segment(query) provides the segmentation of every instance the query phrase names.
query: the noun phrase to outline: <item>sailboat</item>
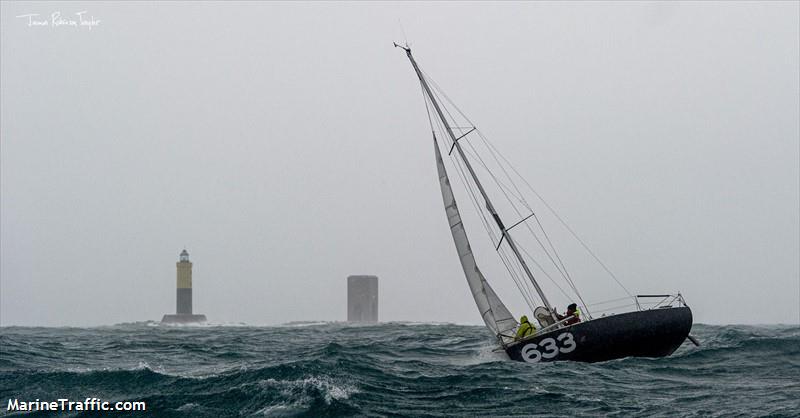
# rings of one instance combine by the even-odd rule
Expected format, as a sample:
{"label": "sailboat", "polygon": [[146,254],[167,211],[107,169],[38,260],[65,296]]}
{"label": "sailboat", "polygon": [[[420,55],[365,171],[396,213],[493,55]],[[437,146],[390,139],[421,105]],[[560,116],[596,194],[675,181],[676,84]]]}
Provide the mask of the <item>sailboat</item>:
{"label": "sailboat", "polygon": [[[681,294],[643,295],[630,295],[634,307],[631,311],[592,317],[560,258],[550,256],[556,251],[549,238],[544,241],[551,244],[552,252],[539,240],[549,257],[571,285],[581,301],[581,308],[568,315],[558,315],[530,267],[528,254],[518,241],[512,229],[526,223],[534,214],[528,216],[510,226],[505,223],[476,171],[473,162],[482,160],[473,153],[468,157],[465,143],[476,131],[475,126],[460,127],[451,125],[454,120],[448,108],[443,108],[439,95],[432,89],[430,80],[416,62],[408,45],[394,45],[404,50],[421,84],[433,136],[436,164],[445,211],[457,253],[476,305],[485,324],[510,359],[532,363],[568,360],[586,362],[598,362],[627,357],[660,357],[669,356],[688,339],[697,345],[697,341],[689,335],[692,325],[692,312]],[[493,242],[510,274],[523,279],[516,283],[528,303],[539,326],[533,334],[521,338],[516,335],[520,325],[484,276],[476,262],[440,150],[440,145],[449,146],[449,153],[488,232],[494,237]],[[434,125],[446,140],[446,145],[439,142]]]}

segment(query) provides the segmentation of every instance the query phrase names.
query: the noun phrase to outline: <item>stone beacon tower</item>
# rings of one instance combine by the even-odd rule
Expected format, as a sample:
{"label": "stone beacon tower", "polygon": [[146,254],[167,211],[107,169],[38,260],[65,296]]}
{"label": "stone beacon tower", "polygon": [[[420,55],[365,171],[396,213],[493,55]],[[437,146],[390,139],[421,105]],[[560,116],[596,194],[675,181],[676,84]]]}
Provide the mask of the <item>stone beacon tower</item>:
{"label": "stone beacon tower", "polygon": [[195,315],[192,311],[192,264],[189,260],[189,253],[184,249],[179,256],[179,261],[176,263],[177,269],[176,315],[165,314],[162,319],[162,323],[197,323],[206,321],[205,315],[199,314]]}
{"label": "stone beacon tower", "polygon": [[347,318],[348,322],[378,322],[378,277],[370,275],[352,275],[347,278],[348,297],[347,300],[348,309]]}

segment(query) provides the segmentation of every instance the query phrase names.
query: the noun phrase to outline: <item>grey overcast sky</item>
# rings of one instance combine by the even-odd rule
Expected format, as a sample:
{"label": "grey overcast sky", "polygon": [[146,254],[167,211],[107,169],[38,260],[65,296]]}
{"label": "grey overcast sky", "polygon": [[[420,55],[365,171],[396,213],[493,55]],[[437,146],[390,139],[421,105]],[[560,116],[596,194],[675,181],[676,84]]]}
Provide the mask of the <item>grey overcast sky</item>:
{"label": "grey overcast sky", "polygon": [[[800,300],[800,68],[799,2],[781,2],[462,3],[2,2],[0,148],[0,325],[94,325],[157,319],[175,309],[175,262],[185,246],[194,263],[194,308],[214,322],[273,324],[299,320],[344,320],[348,274],[380,275],[381,320],[480,323],[453,246],[442,207],[426,114],[418,82],[404,54],[391,43],[408,39],[420,64],[633,292],[682,292],[701,323],[798,323]],[[622,296],[613,281],[565,244],[565,263],[575,266],[575,282],[590,302]],[[491,253],[478,258],[489,279],[516,315],[526,313],[513,285]],[[47,21],[55,11],[74,21],[83,10],[98,26],[28,26],[27,13]],[[472,241],[485,239],[483,230],[471,229]],[[553,303],[562,308],[568,301],[555,295]]]}

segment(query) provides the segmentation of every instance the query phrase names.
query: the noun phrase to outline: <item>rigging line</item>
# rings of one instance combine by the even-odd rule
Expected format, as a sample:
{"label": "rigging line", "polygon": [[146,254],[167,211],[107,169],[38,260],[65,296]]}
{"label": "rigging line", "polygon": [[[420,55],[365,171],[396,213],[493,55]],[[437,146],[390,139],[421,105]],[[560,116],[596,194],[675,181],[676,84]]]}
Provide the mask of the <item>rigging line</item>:
{"label": "rigging line", "polygon": [[[530,225],[526,223],[526,227],[529,231],[537,240],[543,248],[553,264],[581,302],[586,310],[588,316],[591,318],[591,315],[583,299],[556,248],[550,239],[538,217],[524,198],[524,196],[517,186],[504,166],[497,157],[498,153],[502,156],[499,151],[489,146],[489,142],[481,132],[478,132],[480,138],[489,151],[496,163],[501,169],[509,182],[519,194],[521,203],[531,212],[536,220],[539,227],[555,257],[559,264],[554,261],[543,244],[539,240],[537,235],[532,229]],[[503,183],[497,181],[498,185]]]}
{"label": "rigging line", "polygon": [[[561,273],[564,280],[570,287],[575,295],[583,302],[583,300],[579,292],[573,282],[567,277],[562,273]],[[526,224],[526,226],[531,232],[538,241],[538,238],[532,230],[530,225]],[[532,255],[526,252],[526,255],[532,259],[533,259]],[[572,297],[570,297],[565,294],[569,300]],[[538,243],[542,246],[541,242]],[[551,281],[553,280],[551,277]],[[561,272],[560,270],[557,271]]]}
{"label": "rigging line", "polygon": [[[572,287],[573,291],[577,293],[577,289],[575,288],[574,284],[570,278],[561,270],[547,250],[544,245],[538,237],[536,233],[528,223],[525,223],[525,226],[534,237],[539,245],[544,249],[545,253],[556,268],[556,269],[561,275],[568,284]],[[534,219],[536,216],[534,213]],[[544,232],[544,230],[541,231]]]}
{"label": "rigging line", "polygon": [[446,100],[470,125],[475,126],[472,122],[460,108],[456,105],[454,101],[452,101],[446,93],[438,84],[435,80],[427,76],[426,73],[426,78],[432,83],[435,89],[439,91]]}
{"label": "rigging line", "polygon": [[[458,130],[463,132],[464,128],[458,127],[458,122],[453,116],[449,110],[448,106],[442,106],[442,107],[445,111],[449,117],[452,123],[452,126],[456,127]],[[440,102],[444,102],[439,97],[435,89],[434,89],[433,93],[437,95],[437,100],[438,98]],[[473,125],[472,128],[476,128]]]}
{"label": "rigging line", "polygon": [[[452,157],[450,157],[452,163],[456,170],[459,180],[468,192],[469,199],[479,214],[484,228],[489,236],[490,240],[494,242],[497,239],[484,214],[481,212],[477,197],[473,188],[467,179],[464,169],[459,162]],[[437,120],[436,122],[441,133],[441,122]]]}
{"label": "rigging line", "polygon": [[[561,275],[584,306],[588,314],[589,312],[582,297],[569,276],[562,272],[559,266],[550,254],[544,244],[538,237],[538,236],[526,222],[526,227],[527,227],[556,269]],[[526,251],[525,252],[528,257],[539,269],[561,292],[567,299],[572,299],[567,294],[536,260],[531,254]],[[477,158],[473,153],[477,155],[477,151],[472,145],[468,143],[474,152],[469,154],[477,159],[495,181],[495,183],[502,187],[501,183],[488,168],[484,161],[478,154]],[[504,195],[514,209],[515,212],[521,217],[521,213],[504,191]],[[555,250],[551,242],[551,247],[555,253]]]}
{"label": "rigging line", "polygon": [[[497,153],[509,166],[512,170],[526,185],[547,208],[581,245],[595,260],[629,296],[633,296],[630,291],[626,288],[616,276],[588,246],[577,234],[556,212],[518,171],[510,162],[506,157],[502,155],[492,143],[485,138],[479,129],[478,134],[488,143],[489,147],[494,148]],[[436,91],[437,89],[448,103],[453,106],[456,110],[470,125],[475,126],[472,122],[450,98],[434,79],[425,74],[426,79],[432,83]],[[529,205],[525,204],[529,209]]]}
{"label": "rigging line", "polygon": [[[464,154],[461,147],[457,145],[460,156],[473,179],[486,204],[487,209],[495,220],[501,230],[505,229],[488,196],[473,170],[472,165]],[[552,309],[544,293],[530,271],[526,263],[520,254],[510,235],[507,235],[507,242],[517,258],[525,272],[527,277],[533,284],[537,292],[544,303],[548,308]],[[452,131],[449,126],[449,123],[440,108],[438,103],[434,98],[428,83],[411,56],[407,49],[408,55],[424,86],[440,118],[443,122],[452,139],[454,139]],[[551,316],[556,320],[555,314],[551,312]]]}
{"label": "rigging line", "polygon": [[617,302],[622,300],[631,299],[630,297],[622,297],[620,298],[619,298],[593,303],[589,305],[593,306],[597,306],[614,302]]}
{"label": "rigging line", "polygon": [[522,278],[522,274],[519,267],[513,263],[511,256],[506,251],[498,253],[498,254],[503,263],[504,267],[506,268],[528,307],[529,307],[532,311],[537,304],[536,299],[533,294],[534,291],[531,287],[530,283]]}
{"label": "rigging line", "polygon": [[[542,248],[548,258],[556,269],[562,276],[565,280],[569,281],[566,275],[561,270],[556,262],[550,254],[546,247],[539,238],[533,231],[527,223],[525,223],[531,233]],[[518,216],[522,217],[523,215],[512,201],[511,205]],[[499,182],[495,175],[487,168],[487,171],[494,181],[499,185]],[[504,189],[501,188],[503,194],[510,203],[511,201]],[[478,155],[478,159],[485,168],[486,165],[482,158]],[[474,152],[478,152],[473,147],[472,147]]]}
{"label": "rigging line", "polygon": [[425,104],[426,112],[429,121],[429,125],[431,129],[432,134],[435,136],[435,131],[430,111],[428,104],[428,100],[425,94],[424,85],[423,87],[422,82],[420,82],[420,85],[424,103]]}
{"label": "rigging line", "polygon": [[518,270],[519,268],[513,265],[510,256],[505,252],[500,255],[501,260],[503,260],[503,264],[511,276],[515,284],[522,295],[527,306],[533,311],[538,304],[537,303],[533,294],[534,290],[530,288],[532,286],[527,280],[523,280],[520,276],[522,274]]}
{"label": "rigging line", "polygon": [[[584,308],[586,308],[585,304],[572,279],[564,263],[557,250],[544,229],[538,217],[524,198],[524,196],[517,186],[504,166],[497,157],[497,155],[503,156],[497,149],[490,145],[490,142],[479,130],[478,135],[484,144],[490,152],[490,153],[497,164],[503,172],[509,182],[514,188],[520,197],[521,202],[533,215],[536,220],[538,225],[555,256],[561,266],[562,275],[569,283],[573,290],[584,305]],[[510,162],[504,158],[508,165],[511,166]],[[587,308],[587,313],[591,318],[591,316]],[[526,225],[530,231],[530,226],[526,224]]]}
{"label": "rigging line", "polygon": [[[489,151],[490,152],[500,168],[506,176],[511,184],[517,192],[518,198],[522,204],[524,206],[533,213],[533,209],[525,198],[525,194],[517,187],[517,183],[511,178],[511,174],[505,169],[507,165],[521,179],[525,180],[514,167],[511,163],[500,151],[483,133],[480,129],[477,129],[478,136]],[[504,164],[497,159],[497,155],[501,157],[506,164]]]}
{"label": "rigging line", "polygon": [[509,253],[507,249],[503,248],[498,253],[499,256],[523,296],[528,306],[531,310],[535,310],[535,306],[540,305],[536,301],[537,299],[534,295],[534,290],[529,280],[523,279],[523,274],[522,269],[516,257],[512,257]]}
{"label": "rigging line", "polygon": [[[479,130],[478,134],[497,163],[498,165],[506,176],[510,183],[519,195],[514,195],[523,205],[527,209],[536,216],[532,208],[527,202],[524,198],[523,194],[516,185],[516,184],[505,169],[502,163],[497,160],[497,154],[499,154],[499,151],[495,150],[488,146],[488,141]],[[496,184],[502,188],[509,191],[513,196],[513,192],[498,179],[479,155],[478,158],[483,166],[489,174],[494,179]],[[511,202],[512,206],[515,210],[519,216],[522,216],[519,211],[508,196],[506,194],[506,199]],[[550,241],[550,245],[554,253],[556,253],[555,248]],[[559,271],[560,271],[558,264],[553,261],[554,264]],[[546,234],[546,233],[540,224],[541,231]],[[561,276],[568,276],[568,274],[565,275],[563,271]],[[477,152],[474,147],[472,147],[473,150],[476,154]],[[535,234],[531,229],[531,233],[535,235]]]}
{"label": "rigging line", "polygon": [[[435,80],[422,70],[421,70],[425,76],[426,80],[430,82],[433,88],[432,89],[435,93],[437,92],[442,94],[445,98],[448,103],[453,106],[464,119],[466,121],[471,123],[465,115],[458,108],[449,98],[444,91],[438,84]],[[439,99],[440,102],[444,103],[445,101]],[[455,120],[454,119],[451,114],[451,119]],[[453,125],[456,127],[459,125]]]}
{"label": "rigging line", "polygon": [[[556,249],[534,212],[523,198],[523,205],[527,207],[531,211],[547,241],[556,258],[561,266],[551,256],[546,247],[541,241],[538,236],[533,230],[529,224],[525,223],[526,227],[542,248],[553,265],[581,302],[586,310],[587,314],[591,317],[590,313],[581,295],[568,272]],[[507,173],[502,165],[496,160],[506,174],[511,184],[518,190],[516,185]],[[547,275],[550,280],[556,284],[553,278],[548,275],[541,265],[539,265],[540,270]],[[494,175],[491,171],[487,169],[490,173],[498,185],[503,184]],[[519,216],[522,216],[520,212],[512,202],[512,206]],[[528,257],[536,263],[535,259],[528,253]],[[565,296],[570,299],[562,289],[560,289]],[[511,200],[506,196],[509,201]]]}
{"label": "rigging line", "polygon": [[535,213],[525,199],[521,191],[517,186],[504,166],[496,156],[501,153],[497,150],[489,146],[489,142],[481,132],[478,132],[479,136],[486,147],[489,151],[493,158],[517,193],[521,202],[533,215],[535,217],[538,224],[556,258],[559,262],[563,271],[562,275],[570,284],[580,299],[582,299],[575,286],[573,281],[562,260],[557,250],[553,244]]}
{"label": "rigging line", "polygon": [[[476,210],[480,215],[482,222],[492,241],[496,239],[486,217],[481,210],[477,197],[472,185],[468,181],[461,162],[453,157],[451,157],[451,161],[456,169],[459,179],[468,191],[471,201]],[[500,254],[501,260],[508,271],[513,281],[523,297],[526,304],[533,310],[535,305],[532,295],[532,291],[529,284],[524,289],[520,284],[528,282],[521,280],[517,272],[512,269],[506,254]]]}
{"label": "rigging line", "polygon": [[[521,263],[517,260],[516,256],[512,258],[510,249],[506,247],[501,247],[500,251],[505,257],[509,259],[511,263],[518,273],[522,281],[522,277],[527,278],[527,276],[523,276],[524,272]],[[529,280],[524,280],[529,291],[533,294],[534,290],[533,286]],[[534,259],[534,265],[541,270],[541,266],[537,264]]]}
{"label": "rigging line", "polygon": [[592,317],[587,305],[583,298],[581,294],[577,289],[562,260],[557,251],[552,243],[538,218],[534,213],[534,218],[539,226],[545,238],[550,245],[557,259],[561,265],[572,288],[575,293],[582,304],[584,308],[589,319],[593,318]]}
{"label": "rigging line", "polygon": [[[568,231],[594,259],[609,275],[629,296],[634,297],[631,293],[621,282],[616,276],[588,246],[566,222],[558,214],[536,190],[532,186],[516,169],[502,154],[498,152],[502,159],[506,161],[511,169],[517,175],[545,206],[550,212]],[[497,148],[489,142],[490,146]]]}
{"label": "rigging line", "polygon": [[[528,281],[521,278],[519,267],[511,262],[511,258],[504,249],[497,253],[502,262],[529,308],[533,310],[536,305],[534,299],[532,286]],[[460,180],[467,190],[471,201],[482,222],[484,227],[492,242],[496,242],[497,238],[488,220],[486,215],[481,208],[478,198],[473,185],[469,182],[462,162],[451,155],[451,161],[456,169]]]}
{"label": "rigging line", "polygon": [[[565,266],[558,253],[540,222],[534,212],[533,216],[536,220],[539,228],[545,237],[556,258],[561,264],[561,270],[552,258],[549,259],[555,264],[556,268],[575,294],[581,301],[585,305],[584,301],[574,282],[568,273]],[[544,250],[544,244],[539,240],[538,236],[529,224],[524,224],[528,230],[534,237]],[[545,248],[545,253],[550,257],[550,255]],[[589,312],[587,308],[587,315]]]}
{"label": "rigging line", "polygon": [[470,196],[470,200],[479,216],[486,231],[492,243],[496,243],[499,239],[490,224],[487,216],[481,209],[477,194],[469,181],[461,162],[451,156],[451,161],[456,168],[459,175],[460,180],[467,190]]}
{"label": "rigging line", "polygon": [[[527,297],[532,301],[536,300],[534,288],[530,281],[525,278],[527,278],[519,261],[516,256],[512,256],[508,248],[506,247],[499,247],[497,254],[503,259],[506,266],[514,275],[515,280],[519,280],[530,296]],[[533,309],[536,305],[531,306]]]}
{"label": "rigging line", "polygon": [[499,153],[500,154],[498,150],[490,146],[489,142],[479,129],[477,134],[487,148],[497,164],[501,169],[505,175],[520,197],[523,202],[525,202],[524,195],[513,180],[503,164],[499,160],[497,157]]}
{"label": "rigging line", "polygon": [[[489,142],[479,129],[478,132],[479,136],[487,147],[495,160],[517,193],[518,194],[513,196],[518,199],[527,209],[533,213],[533,210],[524,198],[524,196],[503,166],[497,158],[497,153],[511,166],[510,162],[502,156],[499,151],[494,146],[489,146]],[[578,297],[582,299],[578,293],[571,278],[555,248],[540,223],[539,224],[540,228],[544,234],[554,253],[564,271],[562,272],[558,265],[552,259],[546,249],[533,232],[527,222],[526,225],[530,231],[543,248],[553,264],[559,272],[569,283],[578,296]],[[473,130],[477,130],[474,124],[449,97],[443,89],[431,78],[426,76],[430,82],[431,81],[435,88],[441,95],[445,97],[446,101],[456,109],[456,110],[469,124],[473,126]],[[474,148],[471,143],[467,142],[468,145],[472,148],[474,153],[473,158],[477,157],[484,169],[490,174],[497,185],[502,189],[504,188],[513,194],[510,189],[497,179]],[[519,216],[522,216],[510,198],[506,194],[506,198],[510,203]],[[454,122],[455,122],[455,118],[453,118],[446,106],[443,106]]]}
{"label": "rigging line", "polygon": [[542,267],[530,254],[523,245],[517,244],[528,257],[542,272],[561,292],[568,300],[570,297],[561,287]]}
{"label": "rigging line", "polygon": [[[522,217],[521,213],[517,208],[512,199],[508,197],[506,190],[513,194],[514,193],[497,178],[483,159],[478,152],[478,151],[469,141],[465,144],[473,151],[471,152],[467,151],[472,158],[477,160],[480,164],[503,192],[506,199],[512,206],[520,217]],[[520,197],[514,196],[518,201]]]}
{"label": "rigging line", "polygon": [[[570,297],[536,259],[520,244],[517,245],[519,246],[527,256],[530,261],[552,282],[567,299],[570,299]],[[516,259],[509,256],[505,247],[499,247],[499,252],[502,258],[504,256],[512,260],[512,264],[517,270],[517,274],[521,274],[521,267]],[[530,287],[531,285],[528,280],[522,281],[526,284],[529,292],[534,292]],[[478,203],[475,203],[477,209]],[[487,222],[484,224],[488,224],[488,220]],[[493,242],[497,242],[494,239]]]}
{"label": "rigging line", "polygon": [[[555,248],[546,233],[539,222],[539,227],[550,245],[550,247],[555,255],[557,260],[561,263],[561,269],[552,257],[536,233],[527,222],[523,222],[528,230],[543,250],[553,265],[567,284],[568,284],[576,296],[585,304],[581,295],[568,273]],[[526,251],[527,257],[538,266],[542,273],[546,275],[551,281],[558,286],[553,277],[549,275],[544,267],[536,261],[536,258]],[[538,224],[538,219],[534,212],[532,213],[532,217],[536,218]],[[563,290],[562,291],[567,298],[571,298],[565,294]]]}
{"label": "rigging line", "polygon": [[[426,108],[426,112],[428,116],[429,122],[434,139],[436,139],[436,134],[435,129],[433,125],[433,120],[430,113],[430,109],[428,105],[428,99],[425,95],[424,88],[421,81],[421,86],[423,97],[425,104]],[[485,287],[484,290],[484,296],[486,300],[488,308],[487,312],[491,312],[491,315],[494,321],[494,314],[491,303],[488,298],[488,297],[485,293]],[[439,122],[437,119],[437,124],[441,130],[441,127]],[[439,146],[438,140],[435,142],[435,146]],[[461,177],[464,174],[458,170]],[[481,317],[485,316],[485,312],[483,312]],[[497,326],[496,320],[494,325]],[[462,222],[462,229],[463,227],[463,219]],[[455,196],[452,197],[455,199]],[[484,223],[486,222],[484,219]],[[488,228],[488,224],[486,227]],[[452,194],[452,187],[451,192]],[[476,267],[477,269],[477,262]],[[473,256],[474,259],[474,253]],[[466,229],[465,232],[466,234]]]}
{"label": "rigging line", "polygon": [[[491,321],[498,330],[500,330],[498,323],[498,319],[496,318],[492,302],[486,292],[486,288],[482,285],[485,283],[488,285],[484,276],[478,270],[478,274],[480,274],[481,278],[481,287],[483,292],[483,296],[486,300],[487,310],[481,313],[484,320],[488,322],[485,317],[488,312],[490,315]],[[436,136],[432,123],[431,123],[431,127],[435,140]],[[435,144],[436,147],[439,147],[438,139]],[[459,176],[463,176],[463,172],[462,174],[459,169]],[[440,157],[439,163],[444,164]],[[462,228],[464,228],[463,223],[463,219],[459,221],[462,222]],[[429,122],[431,122],[430,114],[429,112]],[[450,188],[450,192],[452,193],[452,188]],[[474,252],[472,256],[474,260]],[[476,264],[476,271],[477,269],[477,262]],[[456,204],[455,201],[454,199],[454,204]],[[500,301],[500,302],[502,306],[502,302]],[[455,199],[455,196],[452,197]],[[466,230],[463,231],[466,233]],[[450,228],[452,229],[452,225]],[[459,216],[460,219],[460,213]]]}
{"label": "rigging line", "polygon": [[[478,161],[501,189],[505,197],[519,217],[523,216],[512,199],[508,195],[505,190],[507,190],[519,201],[530,210],[530,207],[525,200],[521,192],[497,158],[498,151],[489,146],[485,137],[478,131],[480,137],[507,178],[519,195],[518,197],[494,175],[486,163],[477,151],[472,143],[468,141],[466,143],[472,150],[471,156]],[[548,258],[556,269],[567,282],[583,305],[588,315],[590,314],[585,302],[575,286],[554,246],[539,222],[539,226],[546,238],[559,263],[556,262],[550,254],[547,248],[533,231],[530,226],[526,223],[528,229],[542,248]],[[438,93],[441,93],[447,100],[474,128],[474,124],[457,107],[434,81],[435,89],[434,93],[440,101],[442,101]],[[526,251],[527,255],[558,289],[569,299],[569,297],[566,293],[532,256]],[[447,106],[443,106],[454,125],[458,123],[450,112]],[[433,80],[426,76],[431,81]]]}
{"label": "rigging line", "polygon": [[[440,106],[448,115],[451,122],[451,128],[455,129],[459,129],[459,131],[464,130],[459,125],[458,121],[455,119],[449,111],[447,106]],[[438,96],[438,89],[434,88],[430,90],[436,97],[441,104],[445,102]],[[431,81],[429,77],[425,73],[426,80]]]}
{"label": "rigging line", "polygon": [[[535,304],[533,304],[533,290],[528,280],[521,280],[521,268],[518,263],[514,263],[512,258],[508,255],[506,250],[503,248],[498,253],[505,266],[530,308],[534,309]],[[456,167],[462,182],[469,191],[473,205],[480,216],[484,226],[493,243],[496,245],[499,239],[491,226],[486,214],[482,209],[475,191],[472,185],[468,180],[461,161],[453,156],[451,156],[451,160]],[[524,290],[520,288],[519,281],[524,282]],[[534,259],[534,263],[541,269],[541,267]],[[529,292],[526,295],[525,291]]]}
{"label": "rigging line", "polygon": [[[485,162],[478,154],[476,149],[472,145],[468,143],[468,147],[472,148],[472,152],[468,151],[469,155],[478,161],[501,189],[506,199],[511,205],[518,216],[523,217],[521,212],[509,197],[505,190],[513,194],[513,192],[506,186],[494,175]],[[552,258],[543,243],[538,238],[536,234],[526,222],[526,225],[531,233],[532,234],[548,256],[555,267],[567,281],[567,276],[561,270],[556,262]],[[524,206],[533,213],[532,209],[524,200],[524,198],[520,199],[519,197],[514,196],[523,203]],[[555,253],[555,249],[551,243],[553,250]],[[511,180],[512,185],[516,187]]]}
{"label": "rigging line", "polygon": [[[483,136],[481,132],[478,132],[481,137],[493,148],[494,148],[503,160],[507,162],[509,166],[537,197],[570,233],[598,263],[617,283],[629,296],[633,296],[631,294],[619,280],[610,270],[588,246],[566,223],[555,211],[530,184],[502,154],[496,148],[491,142]],[[526,201],[525,205],[530,207]],[[544,232],[543,227],[542,230]]]}
{"label": "rigging line", "polygon": [[574,284],[572,278],[566,268],[558,252],[540,221],[540,220],[534,212],[533,216],[543,235],[550,246],[553,252],[560,264],[566,276],[567,280]]}
{"label": "rigging line", "polygon": [[[561,292],[566,298],[570,299],[570,296],[564,291],[547,271],[528,251],[523,248],[524,251],[528,257],[538,268]],[[580,298],[580,295],[573,283],[569,280],[565,279],[565,280],[579,298]],[[542,248],[546,251],[542,244],[538,239],[535,233],[531,230],[531,234],[536,238]],[[530,226],[526,224],[526,225],[530,231]],[[558,270],[558,266],[554,264],[557,270]],[[552,263],[554,261],[550,258]],[[581,299],[582,303],[584,301]],[[563,278],[563,272],[562,275]]]}
{"label": "rigging line", "polygon": [[504,166],[497,157],[499,150],[494,149],[490,146],[489,142],[483,134],[478,130],[478,135],[481,140],[489,151],[493,158],[497,164],[501,169],[505,175],[509,182],[514,188],[517,194],[516,196],[520,201],[529,211],[534,212],[530,206],[527,202],[521,190],[517,186]]}
{"label": "rigging line", "polygon": [[[498,185],[507,201],[510,203],[515,212],[520,218],[524,217],[519,209],[508,195],[510,192],[513,196],[513,192],[499,180],[489,168],[485,161],[480,156],[475,148],[470,144],[468,144],[472,151],[468,154],[479,161],[488,174],[494,181]],[[535,214],[528,204],[524,206],[535,216]],[[524,203],[524,199],[520,199],[516,195],[515,197],[519,200]],[[556,269],[559,269],[558,265],[554,263]],[[531,231],[532,234],[536,234]],[[546,248],[542,248],[546,251]]]}
{"label": "rigging line", "polygon": [[598,312],[599,313],[603,313],[624,308],[627,308],[632,307],[637,305],[635,304],[625,304],[627,305],[623,305],[615,306],[610,308],[604,309]]}
{"label": "rigging line", "polygon": [[[480,217],[486,231],[489,236],[491,241],[495,242],[499,239],[494,231],[491,227],[488,219],[482,210],[476,193],[471,182],[469,180],[460,161],[451,155],[450,158],[451,162],[456,169],[460,180],[469,194],[471,201]],[[442,129],[441,122],[437,120],[436,122],[440,129]]]}
{"label": "rigging line", "polygon": [[481,209],[481,207],[476,193],[468,178],[460,161],[451,156],[450,158],[451,162],[456,168],[462,182],[462,183],[469,193],[470,200],[478,213],[491,241],[494,242],[498,239],[487,218]]}
{"label": "rigging line", "polygon": [[[529,205],[525,202],[523,198],[514,194],[514,191],[509,188],[506,184],[499,180],[495,178],[495,183],[501,188],[505,190],[513,196],[519,202],[527,209],[532,211]],[[487,165],[482,161],[481,161],[477,155],[477,151],[474,147],[470,147],[474,150],[470,151],[469,149],[464,149],[465,153],[466,154],[481,163],[481,165],[487,173],[491,175],[491,171]],[[510,202],[512,200],[507,198]],[[513,205],[513,202],[510,203]]]}

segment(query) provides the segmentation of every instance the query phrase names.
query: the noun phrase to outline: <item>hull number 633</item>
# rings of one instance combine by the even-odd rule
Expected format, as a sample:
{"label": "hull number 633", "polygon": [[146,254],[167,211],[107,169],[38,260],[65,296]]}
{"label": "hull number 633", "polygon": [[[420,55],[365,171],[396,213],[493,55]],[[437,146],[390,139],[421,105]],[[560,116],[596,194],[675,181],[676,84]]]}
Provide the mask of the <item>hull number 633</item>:
{"label": "hull number 633", "polygon": [[559,334],[555,339],[551,338],[545,338],[537,343],[530,343],[525,345],[521,350],[522,358],[527,362],[536,363],[543,359],[551,359],[557,357],[559,353],[569,353],[575,350],[577,346],[572,334],[568,332]]}

